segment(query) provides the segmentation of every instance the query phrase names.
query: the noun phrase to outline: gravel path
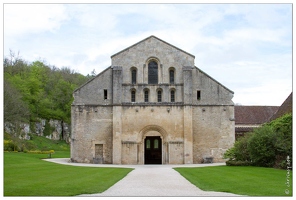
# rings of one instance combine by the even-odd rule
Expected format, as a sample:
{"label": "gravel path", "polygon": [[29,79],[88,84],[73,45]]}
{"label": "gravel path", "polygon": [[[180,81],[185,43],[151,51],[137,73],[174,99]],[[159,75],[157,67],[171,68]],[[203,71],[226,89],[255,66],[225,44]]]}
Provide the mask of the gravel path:
{"label": "gravel path", "polygon": [[78,166],[99,167],[122,167],[135,168],[128,175],[104,192],[95,194],[84,194],[78,196],[90,196],[123,197],[127,197],[138,196],[136,197],[156,196],[160,197],[177,196],[191,197],[198,196],[240,196],[234,194],[228,193],[207,191],[203,191],[198,188],[192,184],[188,181],[176,171],[172,167],[201,167],[210,166],[225,165],[224,163],[204,164],[182,165],[104,165],[76,163],[68,163],[68,159],[45,159],[48,161],[63,164],[74,165]]}

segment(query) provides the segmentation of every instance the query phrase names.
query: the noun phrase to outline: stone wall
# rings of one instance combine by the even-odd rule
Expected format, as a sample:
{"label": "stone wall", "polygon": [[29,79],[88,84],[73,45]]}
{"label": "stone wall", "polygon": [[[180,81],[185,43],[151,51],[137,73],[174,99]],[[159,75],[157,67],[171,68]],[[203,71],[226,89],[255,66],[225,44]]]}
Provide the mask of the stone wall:
{"label": "stone wall", "polygon": [[[144,141],[147,136],[160,136],[162,141],[162,164],[182,164],[184,151],[183,146],[179,146],[177,150],[173,150],[176,148],[174,144],[181,141],[183,144],[184,132],[184,128],[183,107],[169,106],[123,106],[121,112],[121,122],[122,130],[120,140],[124,143],[134,143],[139,145],[137,150],[134,146],[135,151],[133,151],[125,145],[122,145],[121,162],[123,164],[133,163],[136,164],[144,164]],[[166,144],[169,148],[169,152],[168,150]]]}
{"label": "stone wall", "polygon": [[[112,163],[112,107],[108,106],[72,106],[72,126],[71,151],[71,157],[73,162],[80,162],[93,163],[94,158],[103,157],[104,159],[104,163]],[[102,155],[96,155],[96,145],[102,145]]]}
{"label": "stone wall", "polygon": [[214,157],[214,162],[223,162],[223,155],[226,150],[232,147],[235,140],[235,134],[234,127],[235,129],[234,114],[234,106],[203,106],[199,107],[193,107],[193,116],[194,120],[193,127],[193,150],[194,154],[193,163],[200,163],[203,161],[203,157]]}
{"label": "stone wall", "polygon": [[[160,136],[162,144],[162,164],[202,163],[204,157],[213,157],[215,162],[223,162],[223,155],[225,151],[233,145],[235,139],[234,135],[233,106],[175,106],[126,106],[107,106],[103,107],[99,106],[74,106],[72,110],[73,129],[72,136],[72,143],[71,156],[73,162],[79,162],[94,163],[94,158],[98,157],[95,152],[95,145],[102,145],[103,151],[101,156],[103,159],[103,163],[124,164],[144,164],[144,141],[147,136]],[[191,111],[191,117],[188,116]]]}
{"label": "stone wall", "polygon": [[[102,72],[82,86],[74,91],[73,96],[74,96],[74,100],[73,104],[77,105],[80,104],[91,104],[98,105],[96,104],[106,105],[110,105],[112,102],[112,95],[113,97],[112,90],[112,68],[108,68]],[[106,89],[107,93],[106,99],[104,92]]]}

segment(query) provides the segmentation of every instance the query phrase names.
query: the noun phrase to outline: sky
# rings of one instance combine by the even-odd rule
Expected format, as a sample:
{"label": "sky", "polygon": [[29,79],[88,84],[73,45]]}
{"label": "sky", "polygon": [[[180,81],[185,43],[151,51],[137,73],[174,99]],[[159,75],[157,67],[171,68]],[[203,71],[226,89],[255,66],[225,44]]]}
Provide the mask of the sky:
{"label": "sky", "polygon": [[97,74],[111,65],[111,56],[124,49],[152,35],[161,39],[195,56],[195,66],[197,67],[234,92],[233,103],[241,105],[267,105],[280,106],[292,91],[292,47],[292,4],[213,4],[172,4],[162,3],[152,4],[72,4],[8,4],[3,4],[3,56],[8,57],[11,50],[30,63],[39,60],[58,68],[67,67],[84,75],[90,74],[94,69]]}

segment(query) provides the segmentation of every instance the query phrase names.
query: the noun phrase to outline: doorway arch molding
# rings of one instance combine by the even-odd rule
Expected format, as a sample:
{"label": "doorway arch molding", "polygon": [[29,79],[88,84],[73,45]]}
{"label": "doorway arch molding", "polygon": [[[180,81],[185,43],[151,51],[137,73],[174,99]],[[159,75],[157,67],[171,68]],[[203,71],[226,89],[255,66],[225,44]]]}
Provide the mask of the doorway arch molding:
{"label": "doorway arch molding", "polygon": [[[137,140],[139,145],[138,154],[138,164],[144,164],[145,155],[145,149],[144,151],[145,145],[145,138],[148,137],[149,137],[149,132],[156,132],[160,134],[162,145],[162,164],[167,164],[168,162],[168,134],[165,129],[160,126],[156,125],[148,125],[146,126],[140,130]],[[154,134],[153,136],[155,136]]]}
{"label": "doorway arch molding", "polygon": [[162,138],[165,143],[167,142],[168,135],[166,131],[161,126],[155,125],[148,125],[144,127],[139,133],[138,138],[138,142],[143,142],[146,132],[147,133],[151,131],[154,131],[159,132]]}

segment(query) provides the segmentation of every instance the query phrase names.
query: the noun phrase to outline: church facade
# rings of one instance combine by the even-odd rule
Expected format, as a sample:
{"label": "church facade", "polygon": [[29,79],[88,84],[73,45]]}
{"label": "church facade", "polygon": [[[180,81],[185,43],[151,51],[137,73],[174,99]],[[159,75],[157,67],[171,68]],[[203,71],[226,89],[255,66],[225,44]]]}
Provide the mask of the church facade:
{"label": "church facade", "polygon": [[154,36],[151,36],[111,56],[112,65],[73,92],[74,98],[71,110],[72,119],[71,158],[72,162],[119,164],[185,164],[202,163],[205,158],[213,158],[214,163],[223,161],[223,153],[232,146],[235,140],[235,133],[233,92],[209,76],[194,65],[195,56],[180,49]]}

